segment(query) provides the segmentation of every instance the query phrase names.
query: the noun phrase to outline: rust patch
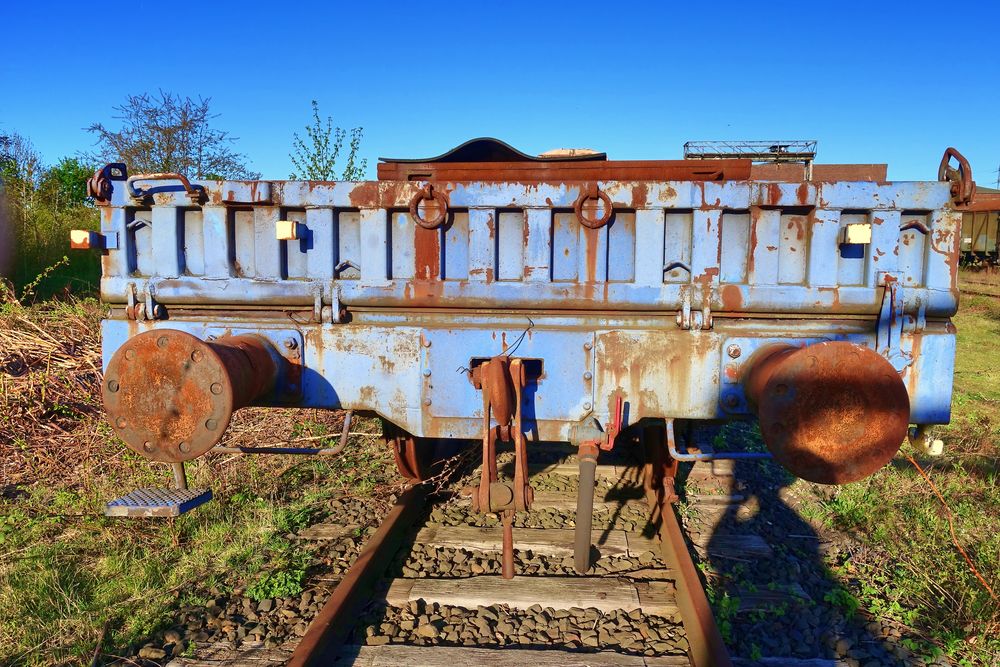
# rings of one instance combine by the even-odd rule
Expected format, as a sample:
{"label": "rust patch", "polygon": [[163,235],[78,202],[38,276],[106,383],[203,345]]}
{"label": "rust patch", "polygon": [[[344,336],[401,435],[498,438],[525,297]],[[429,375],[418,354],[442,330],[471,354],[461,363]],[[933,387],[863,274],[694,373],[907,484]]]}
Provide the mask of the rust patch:
{"label": "rust patch", "polygon": [[798,187],[796,191],[797,200],[800,205],[807,205],[809,198],[809,187],[806,182],[802,182]]}
{"label": "rust patch", "polygon": [[408,206],[409,202],[419,190],[418,183],[402,182],[365,181],[358,184],[352,188],[349,197],[352,207],[361,208],[397,208]]}
{"label": "rust patch", "polygon": [[644,183],[636,184],[632,189],[632,194],[631,205],[633,209],[645,208],[648,197],[648,186]]}
{"label": "rust patch", "polygon": [[440,230],[436,229],[426,229],[417,225],[414,230],[414,246],[415,280],[424,281],[437,280],[440,276],[440,261],[441,257]]}
{"label": "rust patch", "polygon": [[598,249],[600,242],[601,229],[592,229],[580,226],[584,235],[585,251],[585,272],[584,281],[588,283],[593,283],[597,281],[597,271]]}
{"label": "rust patch", "polygon": [[727,284],[721,288],[721,297],[724,309],[728,311],[742,311],[742,292],[739,286],[734,284]]}
{"label": "rust patch", "polygon": [[767,187],[768,194],[767,205],[776,206],[780,203],[782,196],[782,191],[779,183],[769,183]]}
{"label": "rust patch", "polygon": [[750,236],[748,262],[748,276],[752,279],[754,275],[755,259],[758,242],[757,231],[758,224],[760,219],[761,210],[758,206],[751,209]]}

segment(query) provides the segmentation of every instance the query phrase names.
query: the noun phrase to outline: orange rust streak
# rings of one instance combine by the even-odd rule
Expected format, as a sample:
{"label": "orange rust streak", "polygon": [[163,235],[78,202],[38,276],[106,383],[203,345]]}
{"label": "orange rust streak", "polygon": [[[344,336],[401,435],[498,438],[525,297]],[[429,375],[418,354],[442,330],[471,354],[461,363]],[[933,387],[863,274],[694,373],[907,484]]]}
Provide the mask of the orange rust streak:
{"label": "orange rust streak", "polygon": [[435,280],[440,277],[440,261],[441,257],[440,234],[440,229],[427,229],[417,226],[414,231],[414,246],[415,280],[422,281]]}

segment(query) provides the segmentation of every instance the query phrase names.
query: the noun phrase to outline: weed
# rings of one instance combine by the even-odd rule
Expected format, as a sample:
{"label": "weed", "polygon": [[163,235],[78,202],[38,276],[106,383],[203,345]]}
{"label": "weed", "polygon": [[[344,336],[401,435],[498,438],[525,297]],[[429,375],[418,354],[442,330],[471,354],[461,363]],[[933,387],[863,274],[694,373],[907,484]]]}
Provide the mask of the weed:
{"label": "weed", "polygon": [[824,593],[824,601],[840,609],[846,616],[851,617],[855,614],[860,607],[860,603],[856,597],[849,591],[842,587],[836,587]]}
{"label": "weed", "polygon": [[284,598],[299,595],[303,589],[302,585],[305,577],[305,571],[301,569],[266,572],[246,589],[246,596],[258,601],[271,598]]}

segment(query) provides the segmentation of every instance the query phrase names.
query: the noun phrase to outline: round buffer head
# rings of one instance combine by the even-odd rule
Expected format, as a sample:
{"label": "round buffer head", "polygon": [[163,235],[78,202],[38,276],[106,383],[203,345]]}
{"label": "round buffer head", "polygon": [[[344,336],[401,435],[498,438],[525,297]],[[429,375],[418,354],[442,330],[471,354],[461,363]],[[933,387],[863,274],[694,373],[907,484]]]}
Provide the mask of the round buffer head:
{"label": "round buffer head", "polygon": [[180,462],[193,459],[207,452],[219,442],[231,419],[234,408],[234,391],[231,378],[222,359],[211,345],[186,332],[168,329],[146,331],[131,338],[111,357],[105,375],[102,393],[109,420],[117,435],[133,450],[151,460],[166,462]]}
{"label": "round buffer head", "polygon": [[777,461],[798,477],[818,483],[839,484],[855,481],[872,474],[891,460],[906,437],[909,420],[909,396],[899,374],[887,360],[871,349],[848,342],[824,342],[798,349],[782,351],[762,361],[763,377],[752,378],[761,430],[765,443]]}

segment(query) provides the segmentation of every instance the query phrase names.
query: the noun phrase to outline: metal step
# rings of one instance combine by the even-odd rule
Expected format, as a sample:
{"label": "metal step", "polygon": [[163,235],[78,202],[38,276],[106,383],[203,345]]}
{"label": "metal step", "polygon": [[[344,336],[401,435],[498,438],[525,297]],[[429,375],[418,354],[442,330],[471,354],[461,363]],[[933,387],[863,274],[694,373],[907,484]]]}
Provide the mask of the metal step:
{"label": "metal step", "polygon": [[171,489],[150,487],[133,491],[108,503],[105,508],[105,515],[111,517],[169,517],[181,515],[213,499],[211,489]]}

